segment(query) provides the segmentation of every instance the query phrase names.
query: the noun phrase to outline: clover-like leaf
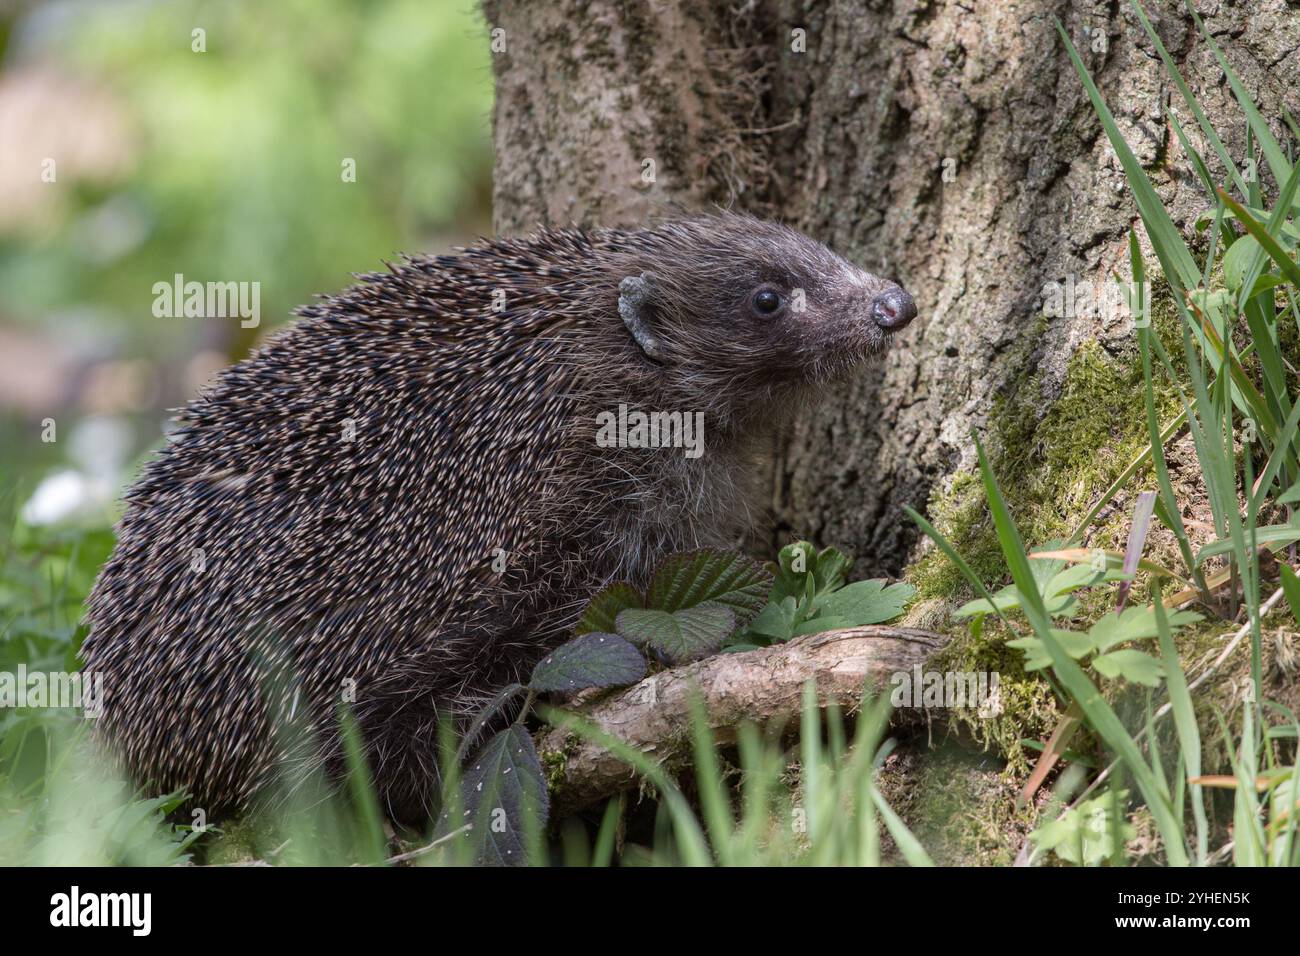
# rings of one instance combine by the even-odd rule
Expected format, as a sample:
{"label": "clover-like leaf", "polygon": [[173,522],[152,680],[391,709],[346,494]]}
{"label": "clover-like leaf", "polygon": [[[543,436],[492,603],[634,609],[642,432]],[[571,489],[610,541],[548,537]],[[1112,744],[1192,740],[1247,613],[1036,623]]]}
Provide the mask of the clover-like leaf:
{"label": "clover-like leaf", "polygon": [[[1103,653],[1123,641],[1151,639],[1159,634],[1153,606],[1136,606],[1125,609],[1121,614],[1108,613],[1102,616],[1088,631],[1096,650]],[[1172,611],[1167,614],[1168,623],[1172,630],[1201,620],[1203,616],[1191,611]]]}
{"label": "clover-like leaf", "polygon": [[[1052,666],[1052,659],[1045,645],[1039,638],[1030,637],[1007,641],[1008,646],[1022,649],[1025,653],[1025,671],[1039,670]],[[1089,634],[1054,628],[1052,634],[1072,659],[1080,659],[1095,649]]]}
{"label": "clover-like leaf", "polygon": [[[1040,589],[1047,612],[1054,617],[1070,617],[1078,604],[1072,593],[1080,588],[1127,578],[1119,568],[1098,571],[1087,564],[1076,564],[1061,570],[1053,570],[1049,576],[1046,572],[1065,563],[1057,559],[1043,559],[1035,555],[1030,555]],[[1023,597],[1016,585],[1007,585],[992,595],[996,608],[1003,611],[1021,608]],[[959,618],[985,615],[994,611],[987,600],[980,598],[964,603],[953,615]]]}
{"label": "clover-like leaf", "polygon": [[598,592],[590,601],[579,620],[574,630],[575,635],[592,632],[611,633],[615,632],[617,614],[626,608],[640,608],[645,606],[643,597],[638,589],[626,582],[614,582]]}
{"label": "clover-like leaf", "polygon": [[549,800],[545,779],[531,735],[522,724],[515,724],[494,735],[465,769],[460,788],[461,815],[453,819],[449,811],[444,811],[437,832],[445,837],[467,823],[471,828],[462,836],[472,848],[475,861],[482,865],[523,865],[530,862],[528,849],[544,832],[549,811]]}
{"label": "clover-like leaf", "polygon": [[1044,669],[1051,666],[1052,660],[1043,642],[1037,638],[1018,638],[1006,642],[1008,646],[1022,650],[1024,654],[1024,668],[1027,672]]}
{"label": "clover-like leaf", "polygon": [[1143,652],[1133,649],[1124,649],[1099,655],[1091,661],[1094,670],[1106,677],[1113,678],[1122,677],[1130,682],[1152,687],[1157,686],[1164,672],[1162,662]]}
{"label": "clover-like leaf", "polygon": [[553,651],[534,668],[528,687],[533,690],[547,692],[570,692],[592,687],[607,688],[634,684],[646,675],[647,663],[643,655],[625,639],[613,633],[592,632],[578,636]]}
{"label": "clover-like leaf", "polygon": [[645,607],[672,612],[709,603],[731,608],[736,624],[746,624],[765,604],[772,582],[770,574],[757,562],[739,553],[708,549],[673,554],[663,561],[656,569],[647,592]]}
{"label": "clover-like leaf", "polygon": [[717,650],[735,630],[735,615],[730,607],[709,603],[670,612],[658,609],[628,609],[618,614],[617,625],[619,634],[636,644],[650,648],[669,663],[675,665],[699,658]]}

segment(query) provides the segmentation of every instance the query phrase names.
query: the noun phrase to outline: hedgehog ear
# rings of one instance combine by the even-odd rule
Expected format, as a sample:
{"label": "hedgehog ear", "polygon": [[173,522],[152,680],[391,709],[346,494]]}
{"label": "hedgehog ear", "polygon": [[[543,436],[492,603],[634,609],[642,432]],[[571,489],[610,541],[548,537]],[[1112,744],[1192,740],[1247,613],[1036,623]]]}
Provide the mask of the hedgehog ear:
{"label": "hedgehog ear", "polygon": [[652,362],[663,363],[664,355],[659,341],[650,328],[649,321],[654,277],[652,273],[644,272],[639,276],[628,276],[620,281],[618,307],[622,320],[640,349]]}

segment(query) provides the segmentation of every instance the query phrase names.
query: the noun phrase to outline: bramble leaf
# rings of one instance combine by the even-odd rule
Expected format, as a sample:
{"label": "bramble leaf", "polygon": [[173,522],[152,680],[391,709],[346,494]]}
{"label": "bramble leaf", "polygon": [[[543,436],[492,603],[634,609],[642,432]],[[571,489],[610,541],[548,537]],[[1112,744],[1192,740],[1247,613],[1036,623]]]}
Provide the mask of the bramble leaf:
{"label": "bramble leaf", "polygon": [[670,612],[658,609],[628,609],[618,614],[617,625],[619,634],[636,644],[650,648],[669,663],[674,665],[697,659],[718,650],[735,629],[735,616],[731,608],[711,603],[707,603]]}
{"label": "bramble leaf", "polygon": [[611,633],[615,632],[615,622],[619,612],[628,608],[640,608],[645,606],[643,597],[637,588],[626,582],[615,582],[602,589],[592,598],[577,624],[574,631],[576,636],[591,632]]}
{"label": "bramble leaf", "polygon": [[703,549],[671,555],[656,568],[647,592],[645,607],[670,612],[710,603],[731,609],[737,624],[747,623],[765,604],[772,582],[770,574],[757,562],[739,553],[709,549]]}
{"label": "bramble leaf", "polygon": [[613,633],[590,632],[576,637],[553,651],[534,668],[528,687],[533,690],[547,692],[571,692],[593,687],[608,688],[634,684],[646,675],[647,663],[643,655],[625,639]]}
{"label": "bramble leaf", "polygon": [[439,822],[438,833],[445,836],[466,823],[472,827],[462,836],[473,848],[475,861],[480,865],[515,866],[539,861],[530,860],[527,847],[544,833],[549,810],[549,798],[545,779],[531,735],[522,724],[514,724],[492,737],[466,769],[460,787],[461,817],[453,820],[446,810]]}

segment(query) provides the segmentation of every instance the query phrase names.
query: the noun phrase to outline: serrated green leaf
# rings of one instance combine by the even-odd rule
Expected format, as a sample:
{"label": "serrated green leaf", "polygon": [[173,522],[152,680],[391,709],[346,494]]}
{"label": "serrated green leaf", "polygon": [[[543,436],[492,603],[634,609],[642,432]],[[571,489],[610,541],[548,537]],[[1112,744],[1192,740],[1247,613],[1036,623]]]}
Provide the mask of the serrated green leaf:
{"label": "serrated green leaf", "polygon": [[615,631],[617,614],[621,611],[630,608],[640,608],[645,606],[643,598],[638,589],[626,582],[615,582],[604,588],[593,597],[584,611],[574,630],[575,636],[592,632],[611,633]]}
{"label": "serrated green leaf", "polygon": [[528,687],[536,691],[551,692],[571,692],[593,687],[607,688],[630,685],[645,677],[647,664],[643,655],[625,639],[613,633],[591,632],[577,637],[555,649],[534,668]]}
{"label": "serrated green leaf", "polygon": [[744,625],[764,606],[772,587],[772,575],[757,562],[739,553],[708,549],[673,554],[657,567],[646,594],[646,608],[672,612],[709,603],[730,608],[738,624]]}
{"label": "serrated green leaf", "polygon": [[[1051,657],[1044,643],[1039,638],[1021,638],[1007,642],[1008,646],[1019,648],[1025,652],[1025,668],[1029,671],[1042,669],[1051,665]],[[1061,645],[1073,659],[1079,659],[1093,651],[1093,644],[1089,636],[1085,633],[1053,628],[1052,633]]]}
{"label": "serrated green leaf", "polygon": [[[1137,606],[1125,609],[1122,614],[1109,613],[1102,616],[1089,630],[1089,636],[1098,652],[1104,652],[1124,641],[1149,639],[1158,636],[1159,631],[1154,609],[1150,606]],[[1202,619],[1201,615],[1188,611],[1175,611],[1166,615],[1169,625],[1173,630]]]}
{"label": "serrated green leaf", "polygon": [[1122,677],[1130,682],[1152,687],[1157,686],[1164,671],[1160,661],[1144,652],[1133,649],[1124,649],[1099,655],[1092,660],[1092,666],[1096,671],[1104,676],[1112,679]]}
{"label": "serrated green leaf", "polygon": [[670,612],[657,609],[629,609],[620,613],[617,620],[618,633],[635,644],[651,648],[673,665],[700,658],[719,649],[725,641],[735,630],[735,617],[731,608],[716,604],[703,604]]}
{"label": "serrated green leaf", "polygon": [[492,737],[464,771],[461,783],[461,818],[452,820],[446,812],[439,821],[438,834],[444,836],[467,824],[472,828],[461,837],[472,847],[475,861],[480,865],[515,866],[537,861],[529,859],[528,847],[534,836],[544,833],[549,810],[549,798],[545,779],[531,734],[521,724],[514,724]]}

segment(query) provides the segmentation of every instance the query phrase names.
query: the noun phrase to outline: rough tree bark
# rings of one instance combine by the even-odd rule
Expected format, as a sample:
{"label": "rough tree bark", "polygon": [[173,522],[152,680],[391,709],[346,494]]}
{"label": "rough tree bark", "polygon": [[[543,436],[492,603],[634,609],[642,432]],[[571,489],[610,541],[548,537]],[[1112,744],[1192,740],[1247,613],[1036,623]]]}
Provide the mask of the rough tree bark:
{"label": "rough tree bark", "polygon": [[[1121,258],[1133,212],[1115,161],[1052,24],[1059,16],[1161,193],[1186,224],[1200,202],[1163,109],[1182,106],[1127,3],[1038,0],[662,0],[565,0],[544,4],[486,0],[486,17],[506,43],[495,59],[495,220],[500,231],[517,231],[538,222],[635,225],[656,214],[727,205],[786,220],[875,271],[898,277],[917,299],[921,313],[888,358],[778,443],[772,468],[772,540],[798,535],[857,552],[860,572],[900,569],[915,539],[900,505],[923,507],[935,483],[972,464],[971,429],[985,425],[997,398],[1037,369],[1044,408],[1058,393],[1069,357],[1083,340],[1123,334],[1087,317],[1041,320],[1041,292],[1047,281],[1102,279]],[[1300,112],[1300,12],[1287,0],[1197,1],[1197,8],[1268,117]],[[1212,116],[1238,116],[1220,70],[1179,2],[1151,0],[1145,5],[1164,42]],[[654,159],[656,182],[642,183],[643,160]],[[795,51],[802,29],[807,50]]]}

